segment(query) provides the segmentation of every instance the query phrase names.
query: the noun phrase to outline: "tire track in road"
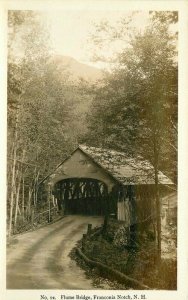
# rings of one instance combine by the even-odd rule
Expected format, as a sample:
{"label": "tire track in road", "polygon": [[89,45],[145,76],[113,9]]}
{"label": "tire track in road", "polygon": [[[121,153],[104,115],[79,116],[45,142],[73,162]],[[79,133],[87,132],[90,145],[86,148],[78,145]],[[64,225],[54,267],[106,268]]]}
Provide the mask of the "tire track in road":
{"label": "tire track in road", "polygon": [[[58,277],[61,270],[61,277],[65,265],[58,264],[56,257],[57,254],[61,256],[60,253],[60,248],[58,252],[55,250],[61,246],[62,240],[66,243],[74,234],[76,232],[82,228],[86,229],[86,223],[79,225],[79,221],[72,223],[71,226],[66,227],[66,234],[63,228],[62,235],[55,235],[51,238],[45,241],[40,249],[33,258],[30,273],[31,271],[32,277],[31,275],[32,285],[37,289],[41,288],[44,289],[51,289],[58,288],[60,289],[64,287],[59,282]],[[65,250],[61,247],[61,253]],[[73,231],[72,227],[74,228],[77,227]],[[74,227],[72,225],[74,223]],[[67,260],[69,259],[67,256]]]}
{"label": "tire track in road", "polygon": [[[93,287],[91,281],[87,280],[85,280],[85,276],[83,276],[83,271],[83,270],[77,268],[76,262],[71,260],[69,256],[70,251],[75,245],[75,236],[81,231],[86,228],[87,224],[88,223],[82,224],[68,235],[65,240],[64,238],[59,245],[54,251],[52,256],[48,258],[47,262],[46,267],[52,278],[58,282],[60,287],[64,289],[64,288],[69,289],[92,289]],[[77,277],[80,279],[75,281],[71,279],[75,277],[75,272],[77,273]],[[81,274],[82,276],[78,276]]]}
{"label": "tire track in road", "polygon": [[[23,259],[27,259],[28,260],[30,256],[32,251],[35,252],[35,247],[38,248],[40,242],[41,245],[47,236],[52,236],[56,230],[59,230],[59,226],[64,226],[69,223],[69,224],[73,221],[71,220],[67,220],[68,217],[64,218],[66,219],[61,219],[61,220],[57,222],[38,229],[34,231],[30,232],[22,233],[24,234],[16,235],[13,240],[14,244],[15,245],[7,247],[7,265],[13,268],[15,264],[23,261]],[[17,247],[21,245],[19,248],[19,251]],[[43,238],[41,238],[41,235],[43,235]],[[11,262],[14,261],[14,263]],[[29,247],[29,252],[28,250]]]}
{"label": "tire track in road", "polygon": [[[63,222],[64,220],[60,223],[59,222],[58,227],[57,227],[55,223],[51,225],[52,229],[55,225],[55,229],[53,229],[41,238],[29,248],[28,248],[22,256],[13,263],[8,265],[7,268],[7,288],[10,289],[19,288],[17,289],[25,288],[27,289],[32,288],[32,275],[29,271],[32,265],[32,260],[36,253],[36,252],[40,251],[40,249],[46,240],[50,239],[56,234],[57,234],[62,231],[63,228],[65,228],[74,222],[71,218],[70,220],[67,220],[67,222]],[[18,254],[19,256],[19,242],[17,245]],[[46,230],[49,230],[49,224],[46,228]],[[36,231],[32,233],[36,234]],[[25,240],[26,244],[27,240]]]}
{"label": "tire track in road", "polygon": [[44,243],[48,239],[54,238],[53,237],[53,236],[61,231],[68,226],[74,222],[71,220],[65,223],[63,222],[60,227],[57,228],[48,233],[41,239],[34,244],[25,254],[20,260],[21,261],[26,260],[31,261],[35,254],[38,250]]}
{"label": "tire track in road", "polygon": [[[93,289],[92,282],[86,278],[84,271],[78,267],[75,261],[72,261],[68,255],[71,250],[87,228],[87,223],[93,223],[94,226],[98,225],[102,223],[102,218],[77,216],[68,216],[60,222],[49,225],[43,228],[45,230],[39,230],[17,237],[18,242],[12,250],[10,249],[9,254],[11,258],[10,262],[7,266],[7,288],[10,289]],[[30,238],[27,248],[25,244],[28,238]],[[14,254],[10,252],[14,250]],[[41,238],[41,233],[44,236]]]}

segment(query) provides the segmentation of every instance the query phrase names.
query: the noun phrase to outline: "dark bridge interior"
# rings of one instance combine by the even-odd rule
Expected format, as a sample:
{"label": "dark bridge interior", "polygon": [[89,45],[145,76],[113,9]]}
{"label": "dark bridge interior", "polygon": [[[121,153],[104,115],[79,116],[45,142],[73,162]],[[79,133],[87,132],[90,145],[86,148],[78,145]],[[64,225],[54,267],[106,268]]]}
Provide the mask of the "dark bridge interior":
{"label": "dark bridge interior", "polygon": [[102,182],[96,179],[84,178],[72,178],[68,179],[65,179],[55,184],[54,190],[54,194],[57,199],[59,209],[64,209],[65,214],[74,214],[95,215],[104,215],[105,209],[105,202],[107,198],[108,194],[107,186]]}

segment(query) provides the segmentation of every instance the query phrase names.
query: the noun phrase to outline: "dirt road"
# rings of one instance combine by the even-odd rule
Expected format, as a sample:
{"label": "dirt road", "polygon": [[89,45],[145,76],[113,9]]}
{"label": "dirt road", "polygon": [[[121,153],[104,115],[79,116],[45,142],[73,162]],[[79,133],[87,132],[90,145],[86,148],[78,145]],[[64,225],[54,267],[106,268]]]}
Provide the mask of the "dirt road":
{"label": "dirt road", "polygon": [[86,278],[84,271],[77,266],[76,262],[72,260],[68,255],[77,242],[87,230],[87,224],[92,223],[94,227],[102,223],[102,217],[80,216],[66,216],[65,218],[55,223],[39,229],[35,231],[16,236],[13,241],[7,249],[7,288],[10,289],[93,289],[92,281]]}

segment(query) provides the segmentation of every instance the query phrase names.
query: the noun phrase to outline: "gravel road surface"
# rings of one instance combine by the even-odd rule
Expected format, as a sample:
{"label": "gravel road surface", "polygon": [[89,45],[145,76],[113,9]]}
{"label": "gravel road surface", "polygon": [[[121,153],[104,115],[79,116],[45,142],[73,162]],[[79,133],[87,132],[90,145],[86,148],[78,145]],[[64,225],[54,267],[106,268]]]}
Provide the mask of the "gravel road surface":
{"label": "gravel road surface", "polygon": [[73,216],[68,216],[57,222],[46,226],[32,232],[29,232],[15,236],[11,243],[7,248],[7,288],[10,289],[94,289],[94,287],[91,280],[86,277],[84,272],[68,255],[77,242],[87,230],[87,224],[92,223],[93,227],[100,225],[103,221],[102,217],[82,216],[75,215]]}

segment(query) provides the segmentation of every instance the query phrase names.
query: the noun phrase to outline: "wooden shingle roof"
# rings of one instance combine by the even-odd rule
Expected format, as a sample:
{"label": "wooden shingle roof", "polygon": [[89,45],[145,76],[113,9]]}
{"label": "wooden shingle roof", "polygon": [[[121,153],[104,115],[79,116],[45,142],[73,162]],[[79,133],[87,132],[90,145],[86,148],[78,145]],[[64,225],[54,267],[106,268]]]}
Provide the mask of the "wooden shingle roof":
{"label": "wooden shingle roof", "polygon": [[[116,179],[123,184],[127,185],[128,184],[136,185],[137,184],[154,184],[154,169],[150,162],[139,158],[133,158],[127,157],[125,153],[117,151],[107,149],[85,146],[87,145],[79,145],[79,149],[81,150],[97,163],[109,173]],[[170,185],[174,183],[165,175],[160,171],[158,175],[159,183],[165,185]]]}

